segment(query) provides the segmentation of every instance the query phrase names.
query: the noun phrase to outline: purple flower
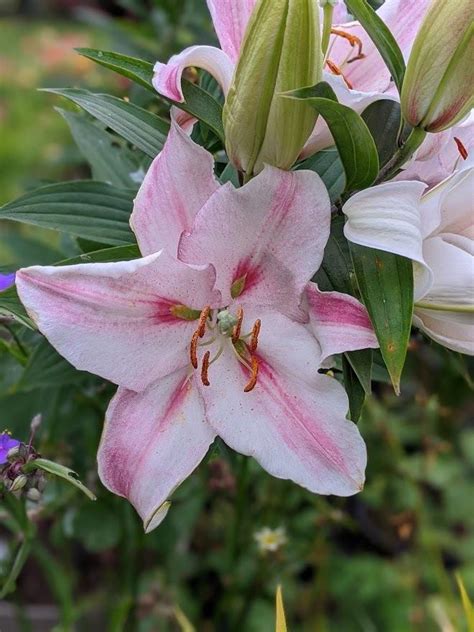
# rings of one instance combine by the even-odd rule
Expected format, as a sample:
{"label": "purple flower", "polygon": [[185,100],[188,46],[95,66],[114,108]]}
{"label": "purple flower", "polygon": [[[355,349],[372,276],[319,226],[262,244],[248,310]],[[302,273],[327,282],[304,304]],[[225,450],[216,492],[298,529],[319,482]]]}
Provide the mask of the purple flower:
{"label": "purple flower", "polygon": [[0,465],[7,463],[7,455],[10,450],[15,447],[21,444],[21,442],[17,440],[12,438],[8,432],[4,432],[0,434]]}
{"label": "purple flower", "polygon": [[5,290],[11,287],[15,282],[15,273],[10,273],[8,274],[0,274],[0,292]]}

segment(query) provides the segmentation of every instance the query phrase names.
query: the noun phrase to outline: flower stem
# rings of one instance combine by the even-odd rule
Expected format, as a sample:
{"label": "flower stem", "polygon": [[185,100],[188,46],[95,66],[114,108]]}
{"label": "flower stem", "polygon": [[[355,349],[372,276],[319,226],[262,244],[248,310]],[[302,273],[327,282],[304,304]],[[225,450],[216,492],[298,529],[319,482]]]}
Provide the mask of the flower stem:
{"label": "flower stem", "polygon": [[415,126],[405,142],[398,150],[392,158],[380,172],[375,184],[379,184],[393,178],[399,171],[410,159],[416,151],[421,145],[425,138],[427,133],[424,129]]}
{"label": "flower stem", "polygon": [[332,4],[328,3],[323,7],[323,27],[321,45],[323,57],[325,57],[329,47],[333,17],[334,7]]}
{"label": "flower stem", "polygon": [[416,302],[414,307],[436,311],[448,312],[461,313],[474,313],[474,305],[457,305],[443,304],[439,304],[428,302]]}

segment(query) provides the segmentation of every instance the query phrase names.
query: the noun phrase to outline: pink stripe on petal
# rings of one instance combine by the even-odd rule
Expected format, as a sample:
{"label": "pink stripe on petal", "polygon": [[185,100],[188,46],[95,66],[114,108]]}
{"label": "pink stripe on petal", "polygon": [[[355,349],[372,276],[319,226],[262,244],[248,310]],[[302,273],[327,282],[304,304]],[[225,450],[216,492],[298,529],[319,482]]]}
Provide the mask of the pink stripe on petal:
{"label": "pink stripe on petal", "polygon": [[151,254],[165,248],[175,257],[179,238],[182,232],[190,230],[196,214],[220,186],[214,175],[214,162],[211,154],[193,142],[182,128],[173,120],[169,135],[162,151],[153,162],[149,169],[135,200],[134,207],[130,222],[137,239],[142,254]]}
{"label": "pink stripe on petal", "polygon": [[192,472],[202,460],[215,437],[215,433],[206,422],[201,398],[188,379],[188,370],[184,369],[158,381],[140,394],[120,388],[109,406],[98,455],[99,473],[103,484],[114,493],[127,498],[134,505],[144,522],[145,529],[148,533],[159,524],[166,514],[167,507],[166,502],[173,492]]}
{"label": "pink stripe on petal", "polygon": [[256,0],[207,0],[208,7],[222,48],[233,62],[237,61],[248,21],[256,3]]}
{"label": "pink stripe on petal", "polygon": [[306,292],[311,329],[321,347],[322,355],[322,363],[332,355],[344,352],[370,348],[378,348],[378,343],[366,309],[361,303],[351,296],[335,292],[320,292],[315,283],[309,283]]}

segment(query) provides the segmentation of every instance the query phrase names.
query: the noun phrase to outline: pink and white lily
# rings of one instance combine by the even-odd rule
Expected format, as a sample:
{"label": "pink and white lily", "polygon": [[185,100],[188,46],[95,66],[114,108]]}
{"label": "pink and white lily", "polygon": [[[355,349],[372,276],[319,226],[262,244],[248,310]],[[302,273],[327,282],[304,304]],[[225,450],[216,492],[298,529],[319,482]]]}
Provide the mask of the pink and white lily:
{"label": "pink and white lily", "polygon": [[[331,40],[327,58],[332,69],[324,72],[324,79],[330,83],[342,103],[361,113],[371,104],[382,99],[399,100],[399,96],[391,80],[389,71],[377,49],[359,22],[351,20],[340,2],[334,9],[334,30],[339,34],[334,34]],[[226,96],[231,82],[247,23],[257,0],[208,0],[208,5],[221,48],[209,46],[193,46],[174,56],[165,64],[159,62],[155,63],[153,84],[158,92],[178,102],[183,102],[181,83],[182,74],[187,67],[197,67],[206,70],[215,77]],[[453,129],[436,135],[429,135],[405,171],[400,174],[399,179],[419,179],[431,185],[436,184],[453,172],[460,158],[458,139],[468,152],[474,149],[474,122],[469,120]],[[429,4],[431,0],[386,0],[378,12],[395,37],[406,59],[410,53],[413,43]],[[302,151],[301,158],[305,158],[334,144],[332,137],[324,121],[320,117],[311,136]],[[342,72],[342,76],[336,76],[331,72]]]}
{"label": "pink and white lily", "polygon": [[43,334],[77,368],[90,371],[120,386],[108,409],[98,457],[100,478],[111,491],[129,499],[142,517],[147,532],[156,527],[166,515],[170,494],[200,463],[217,435],[238,452],[254,457],[272,475],[293,480],[315,493],[350,495],[362,489],[367,450],[356,426],[346,419],[348,404],[344,388],[333,378],[318,372],[329,356],[345,351],[377,346],[366,311],[356,299],[337,293],[323,293],[309,280],[319,266],[329,233],[330,203],[324,185],[314,172],[284,172],[268,166],[246,186],[236,190],[230,183],[220,186],[214,175],[212,157],[189,138],[174,122],[164,149],[154,161],[137,196],[131,223],[144,258],[126,262],[76,265],[68,267],[31,267],[18,271],[17,285],[20,298]]}
{"label": "pink and white lily", "polygon": [[415,301],[414,324],[439,343],[450,349],[474,356],[474,167],[466,165],[425,194],[425,184],[418,182],[389,182],[355,194],[342,208],[348,218],[345,228],[345,234],[348,240],[361,245],[394,253],[412,259],[414,263],[415,279]]}

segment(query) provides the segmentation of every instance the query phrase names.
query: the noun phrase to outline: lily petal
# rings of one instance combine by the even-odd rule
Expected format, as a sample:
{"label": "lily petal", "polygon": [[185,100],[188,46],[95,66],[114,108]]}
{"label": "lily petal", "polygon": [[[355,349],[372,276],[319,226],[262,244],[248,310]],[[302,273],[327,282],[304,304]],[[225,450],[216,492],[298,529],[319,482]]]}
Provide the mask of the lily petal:
{"label": "lily petal", "polygon": [[454,351],[469,355],[474,355],[474,319],[473,314],[463,314],[464,318],[455,320],[451,318],[452,314],[416,307],[414,314],[413,324],[424,331],[428,336],[440,344]]}
{"label": "lily petal", "polygon": [[214,175],[214,163],[212,155],[194,142],[173,119],[171,128],[163,150],[152,162],[135,200],[134,207],[130,222],[137,239],[142,254],[147,255],[165,248],[172,256],[176,255],[179,238],[182,232],[191,228],[195,215],[219,187],[218,183]]}
{"label": "lily petal", "polygon": [[358,300],[351,296],[336,292],[321,292],[315,283],[309,283],[306,290],[306,295],[310,320],[310,327],[319,343],[322,351],[322,364],[328,358],[339,353],[369,348],[378,348],[378,343],[366,309]]}
{"label": "lily petal", "polygon": [[29,314],[40,330],[57,350],[78,369],[91,372],[122,386],[138,391],[144,389],[153,381],[188,363],[187,347],[197,323],[176,317],[170,310],[176,304],[200,310],[206,305],[219,304],[219,296],[213,289],[216,275],[212,267],[189,266],[164,253],[158,253],[142,259],[127,262],[87,264],[60,267],[48,266],[36,266],[20,270],[17,274],[17,287],[19,295]]}
{"label": "lily petal", "polygon": [[234,69],[234,65],[226,53],[218,48],[210,46],[191,46],[178,54],[171,57],[167,63],[156,62],[154,68],[153,85],[158,93],[179,103],[185,102],[181,86],[181,81],[184,70],[189,67],[198,67],[210,73],[217,81],[226,95],[230,86]]}
{"label": "lily petal", "polygon": [[[346,62],[347,58],[353,56],[353,51],[348,41],[339,36],[333,36],[329,50],[329,59],[341,67],[345,77],[356,90],[383,92],[388,89],[390,82],[390,73],[377,49],[359,22],[354,21],[337,25],[337,28],[359,38],[362,43],[363,59],[355,60],[348,64]],[[386,0],[382,6],[377,12],[393,34],[406,58],[409,54],[415,38],[431,0]]]}
{"label": "lily petal", "polygon": [[425,295],[432,283],[432,272],[424,260],[422,246],[423,242],[421,210],[421,197],[426,186],[423,182],[388,182],[357,193],[344,204],[343,210],[348,219],[344,228],[345,238],[356,244],[397,254],[413,260],[415,264],[415,299]]}
{"label": "lily petal", "polygon": [[134,506],[143,520],[146,533],[152,530],[164,519],[168,507],[167,500],[173,492],[193,471],[203,459],[215,437],[215,433],[206,422],[201,397],[188,378],[188,372],[185,368],[152,384],[141,394],[120,387],[109,406],[98,455],[99,474],[104,485],[114,493],[127,498]]}
{"label": "lily petal", "polygon": [[222,49],[234,63],[237,61],[248,21],[256,3],[256,0],[207,0],[208,7],[211,14],[214,26]]}
{"label": "lily petal", "polygon": [[[239,452],[253,457],[271,474],[279,478],[290,479],[313,492],[346,496],[357,493],[363,486],[366,457],[365,445],[355,425],[346,419],[348,400],[343,388],[335,379],[317,374],[319,349],[314,337],[303,327],[278,314],[273,321],[266,314],[262,319],[261,342],[258,349],[260,369],[257,384],[251,392],[243,393],[248,377],[248,371],[237,362],[229,344],[216,365],[220,372],[209,387],[201,387],[209,422],[228,445]],[[294,378],[298,366],[300,377]]]}
{"label": "lily petal", "polygon": [[298,306],[300,296],[308,282],[320,265],[329,234],[330,204],[327,190],[318,175],[309,171],[286,172],[267,166],[262,172],[242,188],[236,189],[230,184],[223,186],[198,213],[191,232],[182,236],[179,248],[179,257],[188,262],[211,262],[218,272],[217,287],[222,291],[224,304],[231,302],[231,286],[237,279],[244,279],[244,288],[238,298],[244,302],[273,307],[297,318],[301,316]]}

